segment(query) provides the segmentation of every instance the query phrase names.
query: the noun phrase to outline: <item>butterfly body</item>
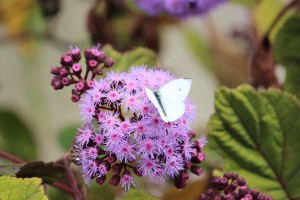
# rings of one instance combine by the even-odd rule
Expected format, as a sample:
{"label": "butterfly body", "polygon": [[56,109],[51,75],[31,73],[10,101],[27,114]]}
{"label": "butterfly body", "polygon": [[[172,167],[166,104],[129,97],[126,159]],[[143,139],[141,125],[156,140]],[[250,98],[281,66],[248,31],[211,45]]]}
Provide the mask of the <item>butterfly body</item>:
{"label": "butterfly body", "polygon": [[166,112],[161,102],[161,98],[159,92],[157,91],[153,91],[153,93],[155,97],[156,98],[158,103],[161,108],[164,115],[165,116],[166,116]]}
{"label": "butterfly body", "polygon": [[184,114],[185,110],[185,105],[183,101],[185,100],[187,96],[191,86],[191,79],[186,78],[182,78],[180,79],[174,80],[168,83],[163,86],[158,90],[153,90],[146,88],[145,91],[147,96],[154,105],[158,110],[161,117],[163,121],[168,122],[172,122],[178,119]]}

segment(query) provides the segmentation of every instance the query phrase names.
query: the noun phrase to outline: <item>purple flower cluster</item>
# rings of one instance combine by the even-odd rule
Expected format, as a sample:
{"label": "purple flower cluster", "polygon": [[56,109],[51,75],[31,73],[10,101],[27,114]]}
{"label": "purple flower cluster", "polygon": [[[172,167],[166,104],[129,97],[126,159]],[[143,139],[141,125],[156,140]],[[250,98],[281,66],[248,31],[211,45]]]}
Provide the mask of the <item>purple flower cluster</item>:
{"label": "purple flower cluster", "polygon": [[263,194],[259,191],[254,189],[250,189],[246,184],[245,178],[239,177],[238,173],[232,173],[225,173],[222,177],[216,176],[212,178],[211,183],[211,188],[207,190],[207,192],[203,194],[199,197],[199,200],[272,200],[272,197]]}
{"label": "purple flower cluster", "polygon": [[184,115],[179,119],[173,122],[165,123],[161,118],[158,111],[145,94],[145,88],[158,89],[165,84],[174,79],[169,72],[154,68],[148,69],[144,67],[131,67],[128,73],[123,73],[112,71],[108,72],[105,78],[94,82],[93,88],[87,91],[82,97],[80,104],[80,111],[84,123],[80,129],[76,138],[79,149],[79,158],[84,179],[87,184],[94,178],[99,185],[103,184],[106,179],[106,174],[111,170],[114,174],[110,180],[110,184],[114,186],[120,184],[127,190],[134,185],[132,176],[132,172],[139,176],[147,176],[150,182],[160,183],[168,179],[173,179],[176,187],[181,188],[185,187],[189,177],[187,169],[197,175],[201,174],[203,169],[197,165],[205,159],[205,155],[202,150],[207,141],[204,136],[194,142],[196,134],[191,130],[190,125],[194,119],[195,115],[195,106],[188,101],[190,100],[185,100],[185,104],[186,110]]}
{"label": "purple flower cluster", "polygon": [[51,86],[52,84],[53,89],[58,90],[70,85],[75,84],[75,89],[72,90],[72,96],[71,98],[73,102],[78,102],[82,94],[86,91],[92,88],[94,83],[93,80],[97,75],[103,75],[103,69],[111,67],[115,63],[111,58],[107,58],[105,52],[99,50],[100,44],[92,48],[87,48],[84,53],[86,64],[86,69],[84,73],[82,71],[82,67],[80,63],[81,57],[81,53],[79,47],[74,47],[70,48],[70,51],[66,54],[61,56],[60,62],[61,66],[54,66],[51,68],[51,72],[54,76],[51,81]]}
{"label": "purple flower cluster", "polygon": [[166,13],[173,16],[180,17],[184,17],[194,15],[201,15],[205,14],[215,7],[221,3],[228,1],[226,0],[133,0],[139,7],[149,15],[153,16],[158,15],[164,13]]}

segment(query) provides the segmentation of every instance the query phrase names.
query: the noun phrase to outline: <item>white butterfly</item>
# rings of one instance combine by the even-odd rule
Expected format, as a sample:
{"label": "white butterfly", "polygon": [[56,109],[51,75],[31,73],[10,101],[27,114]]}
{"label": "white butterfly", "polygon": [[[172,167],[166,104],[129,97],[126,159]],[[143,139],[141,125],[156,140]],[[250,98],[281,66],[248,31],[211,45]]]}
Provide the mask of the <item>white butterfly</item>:
{"label": "white butterfly", "polygon": [[164,85],[158,90],[153,90],[146,88],[145,91],[147,96],[154,105],[158,110],[161,117],[163,121],[168,122],[172,122],[178,119],[184,114],[185,110],[185,105],[183,102],[186,98],[190,90],[192,80],[188,78],[182,78],[180,79],[174,80]]}

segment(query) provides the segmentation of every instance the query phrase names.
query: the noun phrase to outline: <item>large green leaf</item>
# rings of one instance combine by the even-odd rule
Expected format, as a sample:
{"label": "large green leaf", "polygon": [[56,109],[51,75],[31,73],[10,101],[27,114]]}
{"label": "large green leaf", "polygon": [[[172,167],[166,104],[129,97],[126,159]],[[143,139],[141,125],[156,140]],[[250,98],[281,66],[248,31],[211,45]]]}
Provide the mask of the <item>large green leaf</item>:
{"label": "large green leaf", "polygon": [[27,161],[36,159],[37,154],[35,142],[32,134],[29,128],[24,122],[21,118],[14,113],[10,111],[4,110],[0,110],[0,134],[3,141],[1,141],[1,150],[4,150]]}
{"label": "large green leaf", "polygon": [[295,66],[288,68],[284,84],[284,89],[289,92],[295,95],[300,99],[300,67],[296,66]]}
{"label": "large green leaf", "polygon": [[135,66],[146,65],[149,67],[155,66],[157,64],[156,55],[154,52],[146,48],[140,47],[130,51],[124,53],[120,53],[114,50],[111,45],[105,45],[103,49],[107,54],[109,58],[110,56],[115,62],[114,66],[113,64],[113,69],[120,71],[124,71],[128,70],[131,66]]}
{"label": "large green leaf", "polygon": [[62,148],[66,151],[71,147],[73,140],[74,142],[75,136],[80,126],[81,125],[75,124],[74,125],[70,125],[65,127],[59,132],[58,137],[59,142]]}
{"label": "large green leaf", "polygon": [[211,118],[208,125],[210,146],[224,156],[225,162],[225,171],[237,171],[240,175],[246,179],[248,184],[252,187],[267,193],[277,200],[296,199],[300,199],[300,160],[298,154],[300,147],[300,104],[298,100],[289,95],[278,90],[272,89],[265,92],[258,93],[248,86],[242,86],[237,89],[232,90],[221,87],[215,92],[215,108],[216,112]]}
{"label": "large green leaf", "polygon": [[278,32],[275,39],[275,57],[277,61],[281,64],[285,65],[286,67],[295,66],[300,66],[300,34],[300,16],[293,16],[289,18]]}
{"label": "large green leaf", "polygon": [[158,199],[145,192],[134,189],[131,189],[125,196],[125,197],[121,199],[124,200],[142,200],[140,199],[147,200],[158,200]]}
{"label": "large green leaf", "polygon": [[43,186],[41,182],[41,179],[37,178],[24,178],[26,179],[11,177],[4,176],[0,177],[0,199],[3,200],[45,200],[49,199],[45,196]]}

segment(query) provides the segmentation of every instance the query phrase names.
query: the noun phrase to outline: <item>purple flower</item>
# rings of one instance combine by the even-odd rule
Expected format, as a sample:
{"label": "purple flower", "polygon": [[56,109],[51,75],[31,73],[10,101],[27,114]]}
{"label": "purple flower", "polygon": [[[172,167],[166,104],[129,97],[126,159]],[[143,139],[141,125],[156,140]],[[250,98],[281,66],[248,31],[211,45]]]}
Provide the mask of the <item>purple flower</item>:
{"label": "purple flower", "polygon": [[197,141],[193,141],[196,134],[191,130],[190,125],[193,121],[195,116],[195,106],[191,104],[189,100],[185,100],[186,111],[182,117],[173,122],[165,123],[161,118],[158,111],[145,94],[145,88],[158,89],[162,86],[170,81],[175,79],[169,72],[154,68],[149,70],[144,66],[140,67],[131,67],[128,73],[121,73],[113,71],[109,72],[105,78],[98,81],[94,80],[94,86],[83,94],[79,105],[82,118],[84,123],[77,133],[76,140],[79,146],[81,169],[86,183],[95,178],[99,184],[103,184],[106,178],[106,174],[111,169],[115,174],[109,182],[114,186],[120,183],[126,190],[135,185],[129,171],[131,170],[136,174],[140,176],[147,176],[150,182],[160,183],[168,179],[175,179],[184,182],[181,184],[176,184],[184,186],[188,178],[181,179],[175,177],[186,177],[186,170],[190,170],[194,163],[199,163],[204,160],[205,154],[201,151],[207,141],[203,137]]}
{"label": "purple flower", "polygon": [[135,186],[134,182],[133,184],[133,180],[132,176],[131,176],[129,171],[124,171],[122,174],[121,183],[122,187],[126,190],[129,190],[132,184],[132,186]]}
{"label": "purple flower", "polygon": [[173,16],[180,17],[184,17],[194,15],[201,15],[205,14],[218,5],[222,3],[228,1],[226,0],[133,0],[139,7],[141,9],[151,16],[160,15],[158,14],[166,13]]}
{"label": "purple flower", "polygon": [[[250,189],[246,184],[246,182],[244,178],[240,177],[237,173],[233,172],[234,173],[224,173],[223,177],[222,178],[218,176],[213,176],[211,180],[211,184],[210,188],[206,191],[206,193],[201,194],[198,199],[201,200],[222,199],[226,200],[229,199],[250,200],[272,200],[272,196],[266,195],[255,189]],[[199,168],[195,168],[195,167],[190,170],[194,173],[202,173],[202,170]]]}
{"label": "purple flower", "polygon": [[[75,89],[72,90],[72,95],[71,100],[74,102],[78,102],[83,94],[90,89],[94,87],[94,83],[93,79],[98,75],[103,75],[103,70],[112,66],[114,62],[111,58],[107,58],[107,56],[104,51],[99,50],[100,46],[99,44],[91,48],[85,49],[85,59],[86,67],[83,74],[83,69],[79,62],[81,59],[81,55],[79,47],[70,47],[70,51],[66,54],[61,56],[60,62],[61,66],[53,66],[50,71],[54,76],[51,81],[52,88],[56,90],[62,89],[66,86],[75,85]],[[94,114],[94,109],[92,104],[88,104],[91,102],[91,99],[86,99],[84,103],[85,109],[81,110],[83,116],[85,116],[87,121],[91,120],[91,119]],[[93,98],[93,103],[100,101],[101,96],[99,96],[99,92],[94,91]]]}

